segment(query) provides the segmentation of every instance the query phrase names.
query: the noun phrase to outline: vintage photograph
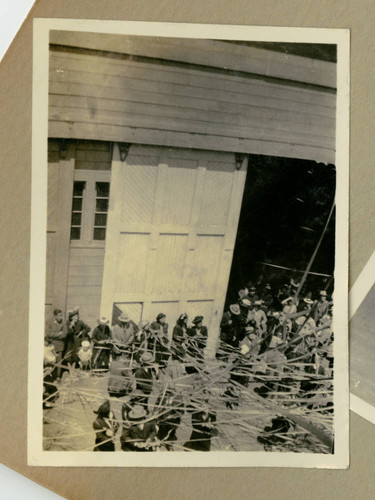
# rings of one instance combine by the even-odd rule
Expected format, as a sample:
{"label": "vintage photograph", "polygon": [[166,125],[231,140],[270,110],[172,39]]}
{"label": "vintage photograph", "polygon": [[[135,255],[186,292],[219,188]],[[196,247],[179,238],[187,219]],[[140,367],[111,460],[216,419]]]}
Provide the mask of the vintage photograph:
{"label": "vintage photograph", "polygon": [[119,32],[88,21],[77,29],[66,20],[38,20],[40,30],[34,34],[33,207],[30,324],[29,463],[45,465],[236,465],[231,459],[242,452],[238,465],[345,466],[347,458],[347,295],[348,153],[347,146],[348,41],[345,30],[319,30],[285,31],[283,36],[222,29],[194,31],[193,27],[163,29],[160,24],[130,23]]}
{"label": "vintage photograph", "polygon": [[375,383],[373,371],[373,365],[375,353],[375,345],[373,335],[374,330],[373,323],[375,312],[374,313],[375,290],[375,252],[366,265],[361,274],[353,286],[350,292],[350,409],[375,424]]}

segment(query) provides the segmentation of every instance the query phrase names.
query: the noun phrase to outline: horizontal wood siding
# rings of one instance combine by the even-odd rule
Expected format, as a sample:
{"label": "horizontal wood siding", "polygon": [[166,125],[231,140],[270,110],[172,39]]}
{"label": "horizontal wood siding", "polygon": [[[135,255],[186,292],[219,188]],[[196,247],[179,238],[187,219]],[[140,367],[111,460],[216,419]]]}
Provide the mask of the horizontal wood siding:
{"label": "horizontal wood siding", "polygon": [[134,61],[107,56],[50,50],[49,136],[107,141],[116,141],[207,149],[220,151],[254,153],[310,159],[334,163],[335,139],[335,115],[336,97],[335,92],[329,89],[309,88],[286,81],[265,81],[258,78],[210,72],[195,68]]}
{"label": "horizontal wood siding", "polygon": [[335,87],[336,81],[335,65],[329,62],[296,55],[295,54],[275,52],[264,47],[258,47],[235,44],[217,40],[163,37],[130,36],[95,33],[51,31],[50,36],[50,43],[58,45],[97,50],[104,50],[114,53],[132,55],[205,66],[215,68],[225,68],[231,70],[278,78],[285,78],[296,81],[331,87]]}

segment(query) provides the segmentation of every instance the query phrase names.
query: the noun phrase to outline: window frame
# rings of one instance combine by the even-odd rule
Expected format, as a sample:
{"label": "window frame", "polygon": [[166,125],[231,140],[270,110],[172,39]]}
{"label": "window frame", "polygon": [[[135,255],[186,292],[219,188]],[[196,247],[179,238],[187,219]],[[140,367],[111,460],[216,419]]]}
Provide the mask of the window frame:
{"label": "window frame", "polygon": [[[93,239],[95,223],[96,203],[96,182],[108,182],[110,185],[111,177],[111,171],[109,170],[105,171],[76,169],[74,172],[73,186],[75,181],[82,181],[86,183],[83,193],[81,225],[81,238],[79,239],[70,240],[70,248],[77,248],[83,247],[92,248],[104,248],[106,243],[106,239],[102,240],[95,240]],[[109,210],[107,213],[107,229],[108,227],[108,220]],[[72,190],[72,201],[73,199],[73,189]]]}

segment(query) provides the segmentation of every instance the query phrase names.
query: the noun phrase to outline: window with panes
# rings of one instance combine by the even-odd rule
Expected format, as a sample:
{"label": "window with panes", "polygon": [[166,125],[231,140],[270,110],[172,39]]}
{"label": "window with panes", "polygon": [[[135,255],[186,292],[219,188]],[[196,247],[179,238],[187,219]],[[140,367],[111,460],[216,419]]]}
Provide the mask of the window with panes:
{"label": "window with panes", "polygon": [[72,205],[70,239],[72,243],[79,244],[92,244],[105,241],[107,227],[110,189],[109,174],[106,172],[97,173],[99,172],[80,170],[76,172],[73,187]]}

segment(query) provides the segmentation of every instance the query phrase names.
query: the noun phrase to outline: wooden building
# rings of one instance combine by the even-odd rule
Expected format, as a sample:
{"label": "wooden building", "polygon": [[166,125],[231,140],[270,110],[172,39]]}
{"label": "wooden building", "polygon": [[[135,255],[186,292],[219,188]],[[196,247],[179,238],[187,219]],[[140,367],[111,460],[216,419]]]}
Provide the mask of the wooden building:
{"label": "wooden building", "polygon": [[173,324],[181,312],[204,315],[213,339],[217,336],[225,299],[246,175],[247,155],[252,154],[304,159],[335,164],[336,66],[333,58],[319,57],[311,49],[308,56],[282,51],[274,44],[243,44],[224,41],[156,38],[69,32],[50,32],[48,213],[46,315],[55,307],[67,310],[78,305],[85,321],[94,326],[100,314],[112,318],[123,309],[137,322],[142,318],[153,320],[159,311],[167,314],[169,324]]}

